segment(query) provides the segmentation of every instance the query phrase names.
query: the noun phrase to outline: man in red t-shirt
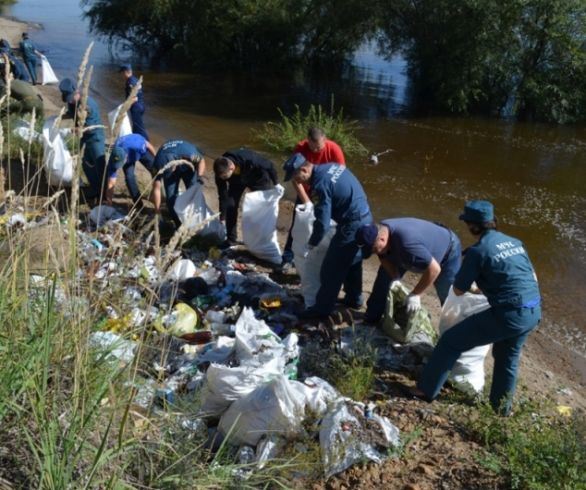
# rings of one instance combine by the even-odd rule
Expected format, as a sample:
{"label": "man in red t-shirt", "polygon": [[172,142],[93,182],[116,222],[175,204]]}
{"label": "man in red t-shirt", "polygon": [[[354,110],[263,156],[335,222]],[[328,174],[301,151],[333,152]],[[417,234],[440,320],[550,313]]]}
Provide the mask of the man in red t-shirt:
{"label": "man in red t-shirt", "polygon": [[[331,163],[337,163],[341,165],[345,165],[345,158],[342,150],[338,144],[331,140],[327,139],[325,132],[319,127],[311,127],[308,132],[307,138],[299,142],[294,148],[293,153],[299,153],[303,155],[307,161],[316,165]],[[293,227],[295,216],[293,211],[293,218],[288,237],[282,257],[282,268],[284,271],[290,268],[293,260],[291,231]],[[308,184],[300,184],[292,182],[297,194],[296,205],[310,202],[310,189]]]}

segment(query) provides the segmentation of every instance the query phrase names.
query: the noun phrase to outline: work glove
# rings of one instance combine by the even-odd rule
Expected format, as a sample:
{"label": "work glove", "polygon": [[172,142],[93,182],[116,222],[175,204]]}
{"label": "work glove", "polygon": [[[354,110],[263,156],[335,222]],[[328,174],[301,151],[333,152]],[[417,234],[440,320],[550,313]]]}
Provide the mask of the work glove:
{"label": "work glove", "polygon": [[421,300],[419,295],[411,294],[409,294],[406,299],[404,303],[408,314],[413,314],[419,310],[421,306]]}
{"label": "work glove", "polygon": [[394,280],[391,282],[390,289],[393,290],[399,286],[401,285],[401,281],[397,279],[398,280]]}
{"label": "work glove", "polygon": [[306,245],[302,254],[302,256],[305,260],[309,255],[311,251],[312,251],[314,247],[312,245],[306,244]]}

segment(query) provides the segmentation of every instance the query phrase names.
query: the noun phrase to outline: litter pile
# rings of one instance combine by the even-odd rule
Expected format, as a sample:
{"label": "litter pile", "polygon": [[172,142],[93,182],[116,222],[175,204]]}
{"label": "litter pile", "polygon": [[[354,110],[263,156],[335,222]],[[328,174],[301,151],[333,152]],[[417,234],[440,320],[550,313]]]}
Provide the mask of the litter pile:
{"label": "litter pile", "polygon": [[[344,397],[325,380],[314,376],[301,379],[300,351],[308,333],[298,333],[296,312],[303,299],[274,281],[253,263],[242,263],[228,257],[213,247],[205,252],[195,249],[176,251],[161,250],[153,245],[154,233],[140,235],[117,209],[101,206],[89,212],[86,226],[77,230],[79,262],[78,276],[100,300],[101,319],[89,339],[89,345],[96,355],[109,357],[122,367],[135,366],[140,376],[131,380],[136,390],[134,405],[144,413],[162,417],[169,411],[185,415],[190,421],[184,429],[203,433],[212,449],[223,443],[237,448],[238,459],[249,467],[262,468],[269,459],[279,458],[287,442],[309,438],[319,442],[325,477],[339,473],[359,461],[369,460],[380,463],[399,445],[399,430],[386,418],[374,413],[373,407]],[[380,367],[396,368],[419,365],[432,340],[426,335],[428,322],[407,321],[407,331],[393,320],[393,294],[399,298],[402,291],[391,293],[385,324],[389,337],[368,327],[341,330],[338,340],[341,351],[351,351],[357,340],[375,343]],[[55,300],[63,313],[86,308],[88,317],[92,318],[88,298],[72,296],[58,282],[55,286]],[[23,215],[5,216],[4,226],[30,226]],[[36,275],[31,282],[43,292],[51,279]],[[401,347],[393,342],[399,331],[410,344]],[[427,342],[427,349],[417,348]]]}

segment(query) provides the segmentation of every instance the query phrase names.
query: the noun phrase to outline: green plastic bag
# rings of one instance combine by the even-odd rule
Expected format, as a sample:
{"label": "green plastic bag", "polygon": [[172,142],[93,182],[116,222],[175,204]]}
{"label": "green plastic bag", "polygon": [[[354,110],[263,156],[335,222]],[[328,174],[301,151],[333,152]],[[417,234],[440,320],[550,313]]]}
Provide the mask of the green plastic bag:
{"label": "green plastic bag", "polygon": [[406,310],[404,302],[409,293],[407,289],[401,283],[389,289],[382,325],[382,331],[397,342],[404,343],[423,342],[431,345],[435,345],[438,339],[438,334],[432,324],[431,317],[427,310],[423,307],[413,314],[409,315]]}

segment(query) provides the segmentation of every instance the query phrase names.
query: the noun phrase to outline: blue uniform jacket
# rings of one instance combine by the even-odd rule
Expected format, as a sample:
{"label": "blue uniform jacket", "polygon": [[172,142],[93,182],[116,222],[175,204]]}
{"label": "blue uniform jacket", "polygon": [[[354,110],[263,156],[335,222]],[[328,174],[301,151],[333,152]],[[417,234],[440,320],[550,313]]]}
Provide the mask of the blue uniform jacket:
{"label": "blue uniform jacket", "polygon": [[[138,78],[133,75],[128,79],[126,80],[125,91],[126,98],[128,98],[131,92],[135,85],[137,85],[139,81]],[[134,104],[138,104],[144,108],[144,95],[142,85],[137,94],[137,100]]]}
{"label": "blue uniform jacket", "polygon": [[[160,147],[156,155],[154,163],[154,168],[158,171],[165,167],[165,165],[172,161],[181,159],[191,161],[196,156],[203,158],[202,152],[195,145],[183,140],[169,140]],[[184,168],[187,169],[186,165],[181,165],[175,168],[175,172],[182,172]],[[156,178],[161,179],[160,175]]]}
{"label": "blue uniform jacket", "polygon": [[147,153],[146,140],[142,135],[132,133],[118,138],[115,145],[125,150],[127,155],[127,164],[133,164]]}
{"label": "blue uniform jacket", "polygon": [[35,49],[34,45],[30,39],[26,39],[20,42],[20,47],[23,57],[23,59],[28,60],[35,60],[36,58]]}
{"label": "blue uniform jacket", "polygon": [[[86,127],[102,125],[102,123],[97,102],[90,96],[88,96],[86,105],[87,113],[84,127]],[[82,142],[95,138],[99,138],[104,139],[104,132],[103,128],[96,128],[92,130],[83,132]],[[76,113],[79,103],[75,104],[68,104],[68,114],[71,118],[75,118]]]}
{"label": "blue uniform jacket", "polygon": [[525,308],[537,306],[540,301],[539,287],[534,275],[534,268],[521,241],[494,230],[489,230],[482,235],[479,242],[467,249],[461,268],[457,274],[454,283],[454,287],[466,292],[474,281],[487,298],[491,306],[503,306]]}
{"label": "blue uniform jacket", "polygon": [[370,214],[369,206],[366,195],[360,183],[347,167],[334,163],[315,165],[310,179],[311,193],[311,198],[314,204],[315,221],[313,227],[313,231],[308,243],[312,246],[318,245],[330,227],[331,218],[340,226],[355,221],[359,221]]}

